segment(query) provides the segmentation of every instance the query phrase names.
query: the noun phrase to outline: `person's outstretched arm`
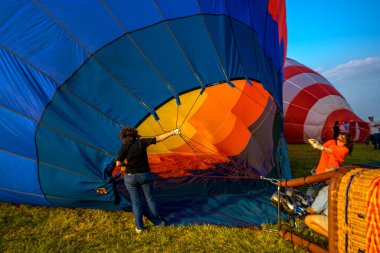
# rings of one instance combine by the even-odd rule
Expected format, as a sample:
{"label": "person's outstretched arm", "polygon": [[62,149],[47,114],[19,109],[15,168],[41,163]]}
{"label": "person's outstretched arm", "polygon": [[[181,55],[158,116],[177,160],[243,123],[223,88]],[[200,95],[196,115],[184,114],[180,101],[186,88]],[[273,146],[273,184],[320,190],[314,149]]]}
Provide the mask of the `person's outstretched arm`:
{"label": "person's outstretched arm", "polygon": [[156,142],[160,142],[170,137],[170,136],[179,135],[181,133],[179,129],[175,129],[173,130],[172,130],[163,134],[159,135],[154,138],[156,138]]}

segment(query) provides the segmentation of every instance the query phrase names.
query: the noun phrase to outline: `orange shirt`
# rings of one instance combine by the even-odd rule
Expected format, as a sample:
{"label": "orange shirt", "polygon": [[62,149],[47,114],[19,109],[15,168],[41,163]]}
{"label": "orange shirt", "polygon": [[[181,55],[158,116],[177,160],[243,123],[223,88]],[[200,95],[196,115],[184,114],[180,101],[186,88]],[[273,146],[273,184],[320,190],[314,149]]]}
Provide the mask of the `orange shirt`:
{"label": "orange shirt", "polygon": [[336,141],[334,140],[330,140],[323,144],[324,147],[331,149],[333,153],[331,154],[325,151],[322,151],[322,152],[319,163],[316,169],[316,174],[324,173],[327,167],[341,167],[345,159],[349,153],[349,149],[347,147],[343,146],[337,146]]}

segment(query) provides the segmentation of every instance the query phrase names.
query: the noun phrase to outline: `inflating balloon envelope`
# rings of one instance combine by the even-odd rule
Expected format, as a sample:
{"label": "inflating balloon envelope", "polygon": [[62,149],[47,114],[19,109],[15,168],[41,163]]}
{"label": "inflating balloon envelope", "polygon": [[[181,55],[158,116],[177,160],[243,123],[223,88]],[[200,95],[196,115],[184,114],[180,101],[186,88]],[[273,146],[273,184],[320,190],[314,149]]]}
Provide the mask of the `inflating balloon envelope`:
{"label": "inflating balloon envelope", "polygon": [[285,132],[287,143],[307,143],[307,139],[313,138],[321,141],[325,141],[333,139],[333,128],[336,121],[347,124],[347,130],[356,142],[361,142],[365,141],[369,133],[368,123],[359,118],[353,111],[351,107],[342,95],[325,77],[304,65],[292,59],[287,58],[284,67],[285,78],[284,83],[283,101]]}
{"label": "inflating balloon envelope", "polygon": [[[128,199],[122,180],[112,182],[107,170],[112,166],[121,143],[117,136],[123,126],[136,126],[141,136],[153,136],[174,128],[181,128],[182,135],[174,137],[149,148],[149,160],[156,179],[155,187],[159,208],[172,224],[207,223],[238,226],[248,226],[276,220],[276,209],[269,202],[274,186],[258,177],[286,178],[290,177],[282,124],[282,68],[286,46],[285,1],[203,1],[199,0],[175,1],[140,1],[17,1],[2,1],[0,8],[5,11],[0,18],[0,95],[0,130],[1,134],[0,159],[0,200],[13,203],[122,210],[122,205],[114,198],[119,194]],[[108,194],[99,194],[98,188],[105,188]]]}

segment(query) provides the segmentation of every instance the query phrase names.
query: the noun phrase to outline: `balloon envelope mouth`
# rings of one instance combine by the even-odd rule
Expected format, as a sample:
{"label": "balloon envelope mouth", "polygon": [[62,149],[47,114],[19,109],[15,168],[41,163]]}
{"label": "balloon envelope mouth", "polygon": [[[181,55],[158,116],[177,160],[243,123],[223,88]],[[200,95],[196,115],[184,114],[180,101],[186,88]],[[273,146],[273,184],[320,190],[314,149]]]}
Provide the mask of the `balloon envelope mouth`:
{"label": "balloon envelope mouth", "polygon": [[[153,116],[147,117],[138,127],[138,132],[143,136],[154,136],[171,129],[181,128],[181,136],[175,136],[155,145],[150,146],[148,150],[151,167],[153,172],[164,178],[187,176],[191,175],[190,171],[214,169],[216,164],[220,165],[229,163],[232,157],[239,163],[248,157],[238,157],[243,153],[250,153],[250,142],[253,138],[257,138],[257,129],[268,126],[262,122],[269,114],[273,114],[272,110],[268,108],[268,104],[272,104],[273,99],[260,83],[251,81],[252,86],[244,80],[234,80],[235,89],[226,83],[209,87],[200,95],[200,88],[180,95],[181,105],[178,106],[174,98],[158,108],[157,112],[160,116],[160,120],[156,121]],[[262,154],[250,154],[253,156]]]}

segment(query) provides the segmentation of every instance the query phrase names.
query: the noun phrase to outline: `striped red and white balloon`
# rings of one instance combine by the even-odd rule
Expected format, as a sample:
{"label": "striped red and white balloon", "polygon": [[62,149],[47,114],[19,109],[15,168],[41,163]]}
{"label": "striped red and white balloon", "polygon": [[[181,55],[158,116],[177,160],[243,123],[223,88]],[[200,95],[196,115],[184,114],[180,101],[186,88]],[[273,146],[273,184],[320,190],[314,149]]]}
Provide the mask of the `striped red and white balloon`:
{"label": "striped red and white balloon", "polygon": [[314,138],[321,141],[325,141],[333,138],[333,128],[335,121],[344,122],[349,123],[349,131],[353,137],[354,141],[364,141],[368,134],[368,124],[356,115],[346,100],[334,87],[328,80],[318,73],[298,62],[287,57],[284,70],[285,76],[283,91],[284,121],[285,123],[285,135],[288,143],[304,143],[310,138]]}

